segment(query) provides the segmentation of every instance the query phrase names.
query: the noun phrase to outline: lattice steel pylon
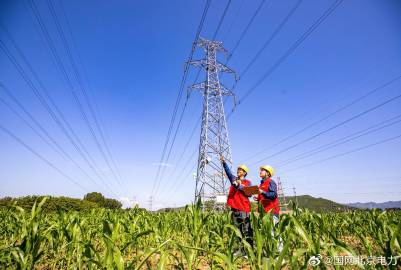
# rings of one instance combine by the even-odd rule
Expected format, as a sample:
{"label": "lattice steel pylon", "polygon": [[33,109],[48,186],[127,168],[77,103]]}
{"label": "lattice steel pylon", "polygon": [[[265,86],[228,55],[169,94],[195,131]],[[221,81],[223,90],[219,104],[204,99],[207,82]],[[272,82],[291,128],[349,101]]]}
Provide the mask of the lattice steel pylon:
{"label": "lattice steel pylon", "polygon": [[203,108],[198,160],[195,191],[195,202],[200,198],[204,202],[210,200],[214,201],[218,195],[223,195],[227,193],[228,186],[222,165],[219,159],[220,154],[224,156],[227,163],[232,167],[232,158],[228,132],[222,96],[233,96],[235,104],[235,97],[233,92],[225,87],[220,83],[219,76],[221,72],[233,73],[235,76],[235,72],[217,60],[217,52],[228,52],[222,47],[222,42],[203,39],[199,38],[196,45],[203,48],[205,53],[205,58],[201,60],[191,61],[189,63],[194,66],[203,68],[206,74],[206,78],[204,82],[190,86],[189,90],[197,89],[201,91],[203,95]]}
{"label": "lattice steel pylon", "polygon": [[287,210],[288,205],[286,201],[285,195],[282,187],[282,183],[280,177],[277,177],[277,194],[278,194],[280,210],[283,211],[287,211],[288,209]]}

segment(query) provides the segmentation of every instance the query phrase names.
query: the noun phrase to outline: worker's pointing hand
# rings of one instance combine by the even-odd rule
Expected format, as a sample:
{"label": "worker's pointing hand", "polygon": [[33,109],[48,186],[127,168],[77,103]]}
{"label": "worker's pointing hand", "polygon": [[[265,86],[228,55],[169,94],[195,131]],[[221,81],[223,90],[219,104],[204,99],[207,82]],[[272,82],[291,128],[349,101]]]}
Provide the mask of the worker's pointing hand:
{"label": "worker's pointing hand", "polygon": [[225,159],[223,155],[220,155],[220,159],[223,163],[225,160]]}

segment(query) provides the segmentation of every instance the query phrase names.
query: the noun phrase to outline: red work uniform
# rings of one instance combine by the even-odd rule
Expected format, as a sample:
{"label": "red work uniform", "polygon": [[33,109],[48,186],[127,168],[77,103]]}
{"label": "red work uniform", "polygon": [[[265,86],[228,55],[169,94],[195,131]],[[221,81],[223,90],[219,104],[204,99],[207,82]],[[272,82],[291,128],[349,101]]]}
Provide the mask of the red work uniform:
{"label": "red work uniform", "polygon": [[266,178],[268,179],[263,179],[262,178],[261,183],[258,188],[264,191],[258,195],[257,199],[262,205],[266,213],[267,212],[272,211],[273,214],[277,216],[279,215],[280,209],[279,204],[279,200],[277,194],[277,187],[275,181],[270,178]]}
{"label": "red work uniform", "polygon": [[228,177],[231,183],[227,200],[227,205],[232,209],[249,213],[251,208],[251,205],[248,196],[247,197],[243,191],[243,187],[250,186],[251,182],[250,180],[244,179],[241,180],[241,184],[237,185],[235,185],[235,181],[239,179],[236,176],[232,174],[230,169],[227,164],[228,163],[223,162],[223,166]]}

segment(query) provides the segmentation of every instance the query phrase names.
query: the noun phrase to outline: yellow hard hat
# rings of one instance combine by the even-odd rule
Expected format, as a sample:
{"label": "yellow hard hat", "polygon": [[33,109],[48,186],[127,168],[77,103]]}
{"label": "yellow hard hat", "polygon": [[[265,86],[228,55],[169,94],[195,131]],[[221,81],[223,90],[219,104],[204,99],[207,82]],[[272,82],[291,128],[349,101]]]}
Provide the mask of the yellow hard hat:
{"label": "yellow hard hat", "polygon": [[274,173],[274,169],[269,165],[262,165],[264,166],[260,166],[261,171],[262,169],[268,171],[272,177]]}
{"label": "yellow hard hat", "polygon": [[243,170],[244,170],[247,174],[249,170],[248,167],[243,164],[242,164],[237,167]]}

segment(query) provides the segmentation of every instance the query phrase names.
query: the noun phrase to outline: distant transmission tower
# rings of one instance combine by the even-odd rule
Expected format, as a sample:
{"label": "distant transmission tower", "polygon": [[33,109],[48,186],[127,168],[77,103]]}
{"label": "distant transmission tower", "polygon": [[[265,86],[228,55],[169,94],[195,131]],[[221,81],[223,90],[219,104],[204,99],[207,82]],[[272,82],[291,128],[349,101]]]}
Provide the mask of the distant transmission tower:
{"label": "distant transmission tower", "polygon": [[149,203],[149,210],[152,211],[153,211],[153,198],[154,200],[153,196],[150,196],[148,203]]}
{"label": "distant transmission tower", "polygon": [[231,168],[232,164],[231,147],[230,145],[227,126],[223,104],[222,96],[234,96],[233,92],[222,85],[219,80],[219,73],[224,72],[236,74],[235,72],[217,60],[216,56],[217,52],[227,52],[222,46],[222,42],[216,41],[212,41],[201,38],[197,41],[197,46],[204,48],[205,58],[201,60],[188,62],[194,66],[203,68],[206,74],[206,78],[204,82],[190,86],[190,89],[197,89],[201,91],[203,95],[203,108],[198,160],[195,193],[195,201],[201,198],[202,202],[210,201],[215,201],[218,195],[224,195],[227,191],[228,186],[226,183],[223,168],[219,159],[219,155],[223,155]]}
{"label": "distant transmission tower", "polygon": [[277,177],[277,194],[279,199],[280,209],[282,211],[287,211],[287,207],[288,205],[286,201],[285,195],[283,191],[282,184],[280,177]]}

